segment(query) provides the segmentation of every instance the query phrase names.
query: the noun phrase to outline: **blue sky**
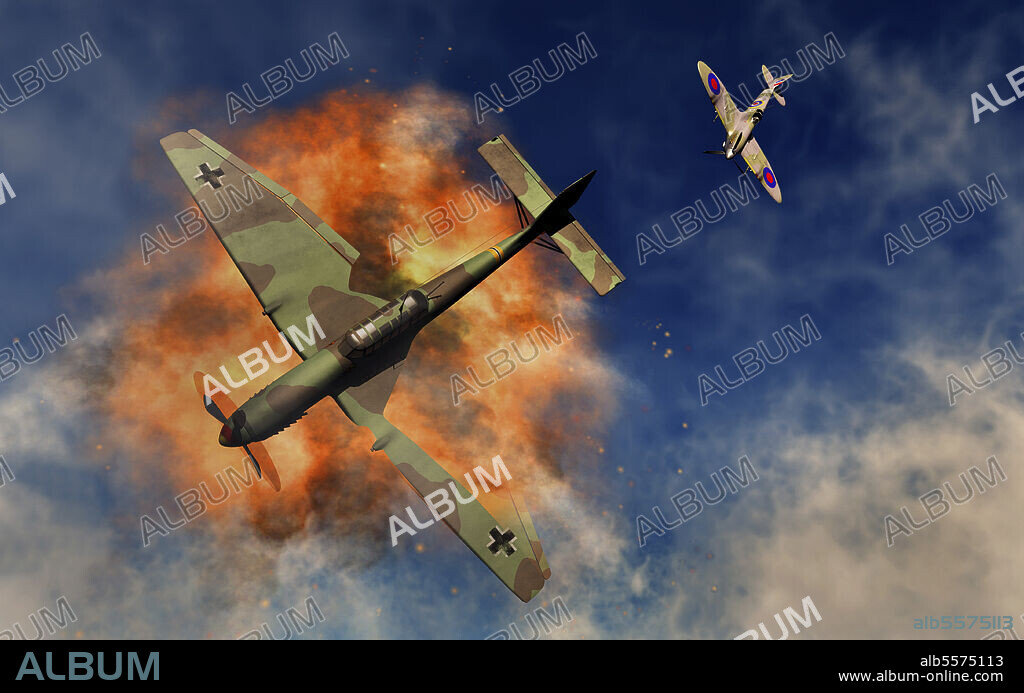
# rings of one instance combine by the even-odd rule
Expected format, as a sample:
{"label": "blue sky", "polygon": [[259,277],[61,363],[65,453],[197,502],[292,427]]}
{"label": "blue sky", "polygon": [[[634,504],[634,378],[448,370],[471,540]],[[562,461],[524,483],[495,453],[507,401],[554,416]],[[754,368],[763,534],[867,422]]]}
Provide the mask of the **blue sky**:
{"label": "blue sky", "polygon": [[[463,99],[470,112],[474,92],[509,83],[507,73],[586,31],[598,56],[483,123],[483,132],[507,132],[552,187],[562,187],[594,167],[598,174],[577,215],[629,279],[602,301],[586,296],[597,356],[615,372],[607,396],[620,421],[607,435],[607,458],[622,464],[594,470],[582,484],[594,496],[543,510],[566,513],[573,521],[537,521],[556,570],[549,597],[562,595],[576,620],[560,637],[733,637],[810,595],[824,618],[800,637],[922,637],[911,622],[922,615],[1024,613],[1021,552],[1008,529],[1020,523],[1021,387],[1017,371],[949,407],[946,374],[981,369],[981,355],[1024,331],[1019,274],[1022,167],[1012,140],[1024,110],[1017,102],[972,122],[971,92],[1012,94],[1004,75],[1020,66],[1019,34],[1024,12],[1016,3],[937,3],[925,11],[892,3],[757,2],[717,7],[671,3],[522,4],[383,2],[348,8],[335,3],[175,3],[131,7],[2,3],[0,85],[12,94],[14,72],[89,31],[103,56],[0,116],[0,168],[17,195],[0,207],[4,345],[65,313],[80,332],[75,359],[104,358],[88,342],[103,331],[105,308],[82,286],[138,248],[139,234],[179,210],[181,191],[156,142],[163,134],[190,127],[230,138],[223,95],[337,30],[351,57],[241,121],[245,127],[373,75],[375,88],[397,92],[425,83]],[[0,518],[16,539],[0,548],[0,630],[62,594],[105,607],[83,618],[92,630],[114,635],[192,637],[211,627],[203,613],[175,613],[189,602],[195,562],[212,549],[199,531],[163,553],[103,561],[120,546],[108,512],[121,494],[77,463],[74,451],[90,430],[89,411],[62,380],[61,351],[0,384],[5,437],[0,448],[19,478],[0,489]],[[282,608],[301,603],[309,575],[319,576],[329,617],[324,637],[480,637],[521,619],[534,607],[491,599],[491,578],[458,546],[439,561],[409,553],[358,569],[330,562],[337,538],[314,535],[288,550],[290,572],[272,602]],[[781,183],[784,203],[776,206],[765,194],[661,254],[638,258],[637,234],[672,228],[671,215],[738,179],[732,164],[700,153],[723,139],[694,66],[704,59],[729,89],[742,81],[756,94],[761,64],[799,63],[798,51],[833,34],[845,55],[786,88],[787,107],[770,109],[755,133]],[[685,524],[638,547],[635,520],[744,454],[759,472],[759,481]],[[921,514],[920,496],[992,456],[1006,469],[1007,481],[887,548],[882,519],[906,506]],[[735,390],[701,405],[697,377],[720,365],[733,377],[732,356],[809,314],[823,337]],[[921,238],[919,215],[995,173],[1007,195],[994,206],[888,266],[884,238],[906,224]],[[466,577],[459,607],[432,604],[428,586]],[[233,593],[212,596],[238,625],[263,617]],[[164,113],[167,99],[200,94],[191,113]],[[362,613],[361,600],[382,604],[384,619]],[[141,596],[155,590],[173,596],[156,608]],[[606,521],[599,508],[623,506]],[[442,553],[455,540],[436,537]],[[418,605],[397,616],[404,599]]]}

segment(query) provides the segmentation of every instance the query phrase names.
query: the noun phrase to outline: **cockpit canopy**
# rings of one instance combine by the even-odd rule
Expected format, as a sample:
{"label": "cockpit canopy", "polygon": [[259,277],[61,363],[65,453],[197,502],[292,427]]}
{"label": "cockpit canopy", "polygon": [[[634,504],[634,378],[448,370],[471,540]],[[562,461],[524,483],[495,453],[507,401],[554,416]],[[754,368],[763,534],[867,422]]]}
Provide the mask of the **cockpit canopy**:
{"label": "cockpit canopy", "polygon": [[352,328],[345,337],[345,343],[361,356],[375,351],[397,334],[404,331],[428,312],[428,299],[420,290],[411,290],[385,305]]}

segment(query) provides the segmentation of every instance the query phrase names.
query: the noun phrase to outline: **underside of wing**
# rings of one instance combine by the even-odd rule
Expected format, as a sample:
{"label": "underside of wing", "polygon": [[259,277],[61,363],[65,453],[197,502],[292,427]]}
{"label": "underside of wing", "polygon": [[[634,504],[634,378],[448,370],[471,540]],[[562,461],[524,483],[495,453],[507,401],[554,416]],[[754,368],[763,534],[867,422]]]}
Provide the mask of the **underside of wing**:
{"label": "underside of wing", "polygon": [[781,203],[781,191],[776,177],[767,159],[754,138],[750,138],[743,148],[742,155],[748,165],[768,193],[777,203]]}
{"label": "underside of wing", "polygon": [[[348,390],[335,397],[343,411],[355,424],[369,428],[376,438],[371,450],[384,452],[417,493],[424,498],[443,488],[456,508],[442,520],[504,584],[523,601],[527,602],[539,593],[550,572],[532,521],[518,497],[510,494],[504,498],[503,509],[491,513],[476,499],[464,503],[453,496],[468,500],[473,494],[416,444],[382,415],[369,410]],[[491,495],[499,494],[500,489],[495,488]]]}
{"label": "underside of wing", "polygon": [[700,60],[697,65],[700,76],[705,89],[721,121],[727,132],[731,132],[737,115],[737,109],[727,90],[709,66]]}
{"label": "underside of wing", "polygon": [[162,147],[228,253],[278,330],[283,332],[297,352],[305,359],[350,328],[356,321],[383,305],[385,300],[349,289],[350,272],[360,253],[294,195],[195,129],[170,135],[161,140]]}

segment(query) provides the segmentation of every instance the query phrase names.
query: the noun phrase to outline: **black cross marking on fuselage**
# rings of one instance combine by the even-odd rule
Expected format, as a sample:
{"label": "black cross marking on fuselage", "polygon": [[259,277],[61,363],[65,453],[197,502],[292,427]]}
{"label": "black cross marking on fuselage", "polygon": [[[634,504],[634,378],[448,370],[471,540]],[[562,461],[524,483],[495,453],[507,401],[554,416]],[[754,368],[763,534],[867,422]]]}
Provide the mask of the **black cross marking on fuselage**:
{"label": "black cross marking on fuselage", "polygon": [[209,164],[205,162],[199,166],[200,175],[194,177],[197,182],[201,180],[205,183],[209,183],[213,189],[220,188],[222,184],[220,183],[219,178],[224,176],[225,174],[222,168],[219,168],[211,170]]}
{"label": "black cross marking on fuselage", "polygon": [[517,550],[512,544],[517,538],[513,532],[509,530],[503,533],[497,526],[488,531],[492,540],[487,546],[491,553],[497,555],[501,550],[505,550],[505,555],[510,556]]}

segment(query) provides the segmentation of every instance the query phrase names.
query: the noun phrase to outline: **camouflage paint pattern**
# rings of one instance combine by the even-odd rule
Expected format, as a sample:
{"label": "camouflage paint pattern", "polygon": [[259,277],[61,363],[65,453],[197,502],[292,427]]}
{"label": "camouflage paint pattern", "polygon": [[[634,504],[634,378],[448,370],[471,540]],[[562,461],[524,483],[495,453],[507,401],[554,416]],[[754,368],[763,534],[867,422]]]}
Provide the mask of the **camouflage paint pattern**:
{"label": "camouflage paint pattern", "polygon": [[[198,131],[171,134],[160,143],[269,318],[304,360],[236,408],[224,392],[213,392],[207,400],[207,409],[222,422],[221,445],[246,448],[257,472],[279,491],[280,483],[275,467],[260,442],[294,424],[316,403],[331,396],[354,423],[369,428],[376,438],[372,450],[383,451],[417,492],[425,498],[446,486],[467,501],[453,500],[456,510],[443,520],[523,602],[538,594],[550,572],[535,527],[521,500],[510,497],[509,512],[492,514],[439,464],[382,415],[415,335],[539,236],[578,228],[570,212],[595,173],[591,172],[555,197],[543,184],[544,199],[531,197],[533,223],[466,261],[390,301],[349,289],[349,277],[360,253],[295,196]],[[621,281],[621,275],[590,240],[592,249],[569,257],[601,294]],[[215,193],[223,188],[245,198],[245,204],[228,206]],[[203,391],[203,375],[194,375],[197,390]],[[510,184],[522,192],[522,180]]]}
{"label": "camouflage paint pattern", "polygon": [[[531,216],[535,218],[556,196],[504,135],[499,135],[478,148],[478,152],[501,178]],[[626,278],[622,273],[578,222],[570,216],[570,220],[562,228],[549,233],[555,244],[599,295],[605,295]]]}
{"label": "camouflage paint pattern", "polygon": [[[368,427],[376,438],[372,450],[384,452],[418,494],[425,498],[444,488],[456,509],[442,519],[451,529],[524,603],[540,592],[550,572],[541,550],[538,559],[539,541],[534,542],[537,533],[528,531],[517,513],[508,513],[495,517],[477,501],[463,504],[462,500],[473,496],[460,481],[451,476],[446,470],[382,415],[367,411],[346,391],[336,397],[340,406],[354,423]],[[497,545],[490,534],[493,529],[505,537],[510,530],[514,537],[510,542],[515,550],[511,555]]]}
{"label": "camouflage paint pattern", "polygon": [[[189,191],[211,223],[213,229],[277,329],[285,333],[295,350],[305,359],[317,352],[330,338],[318,338],[313,346],[295,342],[286,328],[297,326],[304,329],[310,315],[314,316],[326,335],[340,335],[357,320],[386,303],[383,299],[353,291],[348,287],[351,270],[359,255],[358,251],[289,192],[196,130],[171,134],[160,142]],[[222,188],[241,191],[253,201],[234,210],[216,192]],[[201,178],[203,168],[211,170],[206,179]]]}

